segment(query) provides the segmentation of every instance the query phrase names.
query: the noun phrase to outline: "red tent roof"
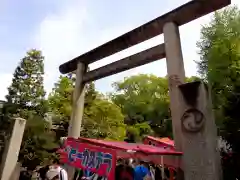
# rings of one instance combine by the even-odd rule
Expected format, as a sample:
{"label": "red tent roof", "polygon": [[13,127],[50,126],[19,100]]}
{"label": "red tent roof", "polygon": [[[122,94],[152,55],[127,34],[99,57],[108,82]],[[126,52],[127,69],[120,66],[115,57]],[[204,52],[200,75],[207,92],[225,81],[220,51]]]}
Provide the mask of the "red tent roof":
{"label": "red tent roof", "polygon": [[145,137],[151,140],[159,142],[167,145],[175,147],[174,146],[174,141],[169,138],[165,137],[164,138],[160,138],[149,136],[147,136]]}
{"label": "red tent roof", "polygon": [[[95,139],[81,138],[75,139],[70,137],[69,136],[65,142],[66,144],[68,140],[71,141],[76,141],[80,143],[83,143],[88,144],[94,146],[98,146],[104,148],[108,148],[116,151],[116,154],[118,158],[128,159],[131,158],[139,159],[143,160],[147,162],[151,162],[156,164],[160,164],[163,163],[169,167],[173,167],[176,168],[181,166],[181,158],[182,152],[175,151],[174,149],[166,149],[149,145],[143,144],[128,143],[124,142],[113,141],[99,140]],[[60,155],[61,154],[62,158],[66,156],[66,153],[63,146],[59,151]]]}
{"label": "red tent roof", "polygon": [[112,141],[101,140],[82,138],[77,138],[82,142],[88,143],[99,146],[105,146],[103,147],[119,150],[132,151],[144,153],[152,155],[181,155],[184,153],[173,150],[166,149],[149,145],[144,144],[128,143],[124,142]]}

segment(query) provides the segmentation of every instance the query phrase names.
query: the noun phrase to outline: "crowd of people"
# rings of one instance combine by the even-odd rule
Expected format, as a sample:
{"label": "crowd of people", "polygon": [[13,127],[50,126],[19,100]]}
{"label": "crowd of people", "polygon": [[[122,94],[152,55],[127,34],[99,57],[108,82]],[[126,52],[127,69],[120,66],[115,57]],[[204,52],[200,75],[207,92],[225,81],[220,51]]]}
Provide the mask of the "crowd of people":
{"label": "crowd of people", "polygon": [[164,168],[164,173],[162,173],[161,168],[163,168],[159,165],[156,165],[152,163],[148,163],[140,160],[120,160],[122,159],[118,160],[115,173],[115,180],[166,180],[164,179],[168,180],[170,177],[170,173],[168,168]]}
{"label": "crowd of people", "polygon": [[[156,165],[142,161],[138,160],[134,160],[132,159],[128,160],[118,159],[117,162],[115,172],[115,180],[166,180],[170,179],[170,173],[168,168],[164,168],[164,172],[162,172],[160,165]],[[68,175],[63,165],[62,165],[58,162],[56,161],[49,165],[42,167],[36,171],[37,173],[36,180],[68,180]],[[98,176],[97,174],[90,172],[86,170],[76,169],[73,179],[74,180],[107,180],[107,178],[105,177]],[[31,180],[32,176],[24,171],[20,174],[20,176],[19,180]],[[171,178],[174,179],[176,178]]]}
{"label": "crowd of people", "polygon": [[[131,160],[133,159],[129,160],[118,159],[116,166],[115,173],[115,180],[166,180],[170,179],[170,173],[168,168],[164,168],[164,177],[162,177],[163,175],[162,171],[160,166],[149,163],[143,162],[145,161]],[[101,177],[94,173],[90,173],[89,171],[83,171],[79,169],[75,171],[74,179],[72,180],[106,180],[105,177]]]}
{"label": "crowd of people", "polygon": [[[59,163],[60,162],[56,160],[52,162],[51,165],[47,165],[36,170],[35,169],[35,173],[30,173],[29,171],[25,170],[20,172],[19,180],[33,180],[31,179],[40,180],[68,180],[68,176],[67,172],[64,167],[64,166]],[[35,174],[35,175],[33,178],[33,174]]]}

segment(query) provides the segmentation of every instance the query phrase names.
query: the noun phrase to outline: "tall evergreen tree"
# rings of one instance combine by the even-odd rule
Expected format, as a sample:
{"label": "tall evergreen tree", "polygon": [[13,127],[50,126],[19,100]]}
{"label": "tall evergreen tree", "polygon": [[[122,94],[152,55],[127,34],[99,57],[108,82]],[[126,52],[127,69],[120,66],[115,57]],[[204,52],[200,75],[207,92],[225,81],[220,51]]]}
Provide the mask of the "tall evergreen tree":
{"label": "tall evergreen tree", "polygon": [[[44,98],[45,94],[43,82],[44,78],[43,79],[44,73],[44,58],[42,55],[41,51],[40,51],[33,49],[29,51],[28,50],[27,54],[21,61],[15,70],[12,81],[12,83],[8,89],[8,94],[6,97],[7,101],[12,104],[19,105],[21,110],[22,109],[27,109],[33,111],[34,111],[39,115],[43,116],[46,111],[46,106]],[[22,117],[26,118],[26,114],[22,113],[24,112],[19,112],[21,116]]]}
{"label": "tall evergreen tree", "polygon": [[48,152],[52,149],[57,147],[54,141],[54,134],[52,134],[49,124],[44,118],[45,114],[47,111],[47,104],[45,98],[45,94],[43,82],[44,78],[44,58],[41,53],[42,52],[34,49],[29,51],[28,51],[26,56],[21,60],[15,71],[13,76],[12,83],[8,89],[8,94],[6,98],[8,102],[5,107],[5,116],[9,116],[6,119],[16,116],[26,119],[27,121],[20,152],[19,157],[19,161],[25,166],[31,169],[34,169],[36,165],[44,162],[46,158],[49,158],[52,153]]}

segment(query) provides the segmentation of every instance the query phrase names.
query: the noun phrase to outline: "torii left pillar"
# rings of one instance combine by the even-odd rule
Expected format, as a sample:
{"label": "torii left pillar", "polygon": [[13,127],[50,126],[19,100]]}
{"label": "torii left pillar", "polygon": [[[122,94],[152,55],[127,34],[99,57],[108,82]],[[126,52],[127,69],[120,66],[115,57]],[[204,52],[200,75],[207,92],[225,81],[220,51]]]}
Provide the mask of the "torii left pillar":
{"label": "torii left pillar", "polygon": [[[184,110],[182,105],[184,102],[181,97],[180,91],[179,91],[178,87],[180,84],[184,84],[185,78],[185,74],[183,58],[182,52],[181,45],[179,30],[178,26],[174,23],[173,22],[169,22],[164,25],[163,30],[164,36],[164,40],[166,55],[166,60],[168,77],[169,85],[170,107],[171,111],[172,123],[174,137],[174,141],[175,147],[177,151],[182,151],[182,139],[181,124],[180,119],[181,115]],[[178,180],[182,180],[184,179],[184,175],[182,171],[183,167],[182,167],[177,170],[177,178]]]}
{"label": "torii left pillar", "polygon": [[86,65],[82,63],[78,63],[76,73],[76,81],[74,90],[73,94],[72,103],[72,112],[71,119],[69,125],[68,132],[68,136],[71,137],[78,138],[80,135],[82,122],[84,106],[85,87],[85,85],[83,82],[83,77],[86,72],[87,67]]}
{"label": "torii left pillar", "polygon": [[[85,87],[85,83],[83,83],[83,77],[86,72],[87,68],[87,64],[86,66],[85,64],[80,62],[79,64],[78,62],[76,73],[76,81],[74,90],[73,94],[72,103],[72,110],[71,119],[69,123],[68,132],[68,137],[78,138],[80,135],[82,123],[83,116],[84,110],[84,105]],[[68,174],[70,179],[72,179],[74,174],[75,168],[69,167],[67,168]]]}

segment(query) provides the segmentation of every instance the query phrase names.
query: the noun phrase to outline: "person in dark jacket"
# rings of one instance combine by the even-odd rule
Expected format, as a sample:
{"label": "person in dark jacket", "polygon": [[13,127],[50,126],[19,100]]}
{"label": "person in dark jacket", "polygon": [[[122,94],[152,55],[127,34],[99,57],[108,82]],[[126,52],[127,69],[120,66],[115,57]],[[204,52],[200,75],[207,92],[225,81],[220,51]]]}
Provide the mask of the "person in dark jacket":
{"label": "person in dark jacket", "polygon": [[134,180],[134,170],[130,165],[124,164],[120,164],[116,166],[115,173],[115,180]]}
{"label": "person in dark jacket", "polygon": [[31,176],[32,177],[29,171],[25,170],[24,170],[20,172],[19,180],[31,180]]}
{"label": "person in dark jacket", "polygon": [[45,166],[41,168],[38,170],[39,176],[41,180],[46,180],[46,173],[47,173],[49,169],[49,165],[48,165],[46,166]]}

